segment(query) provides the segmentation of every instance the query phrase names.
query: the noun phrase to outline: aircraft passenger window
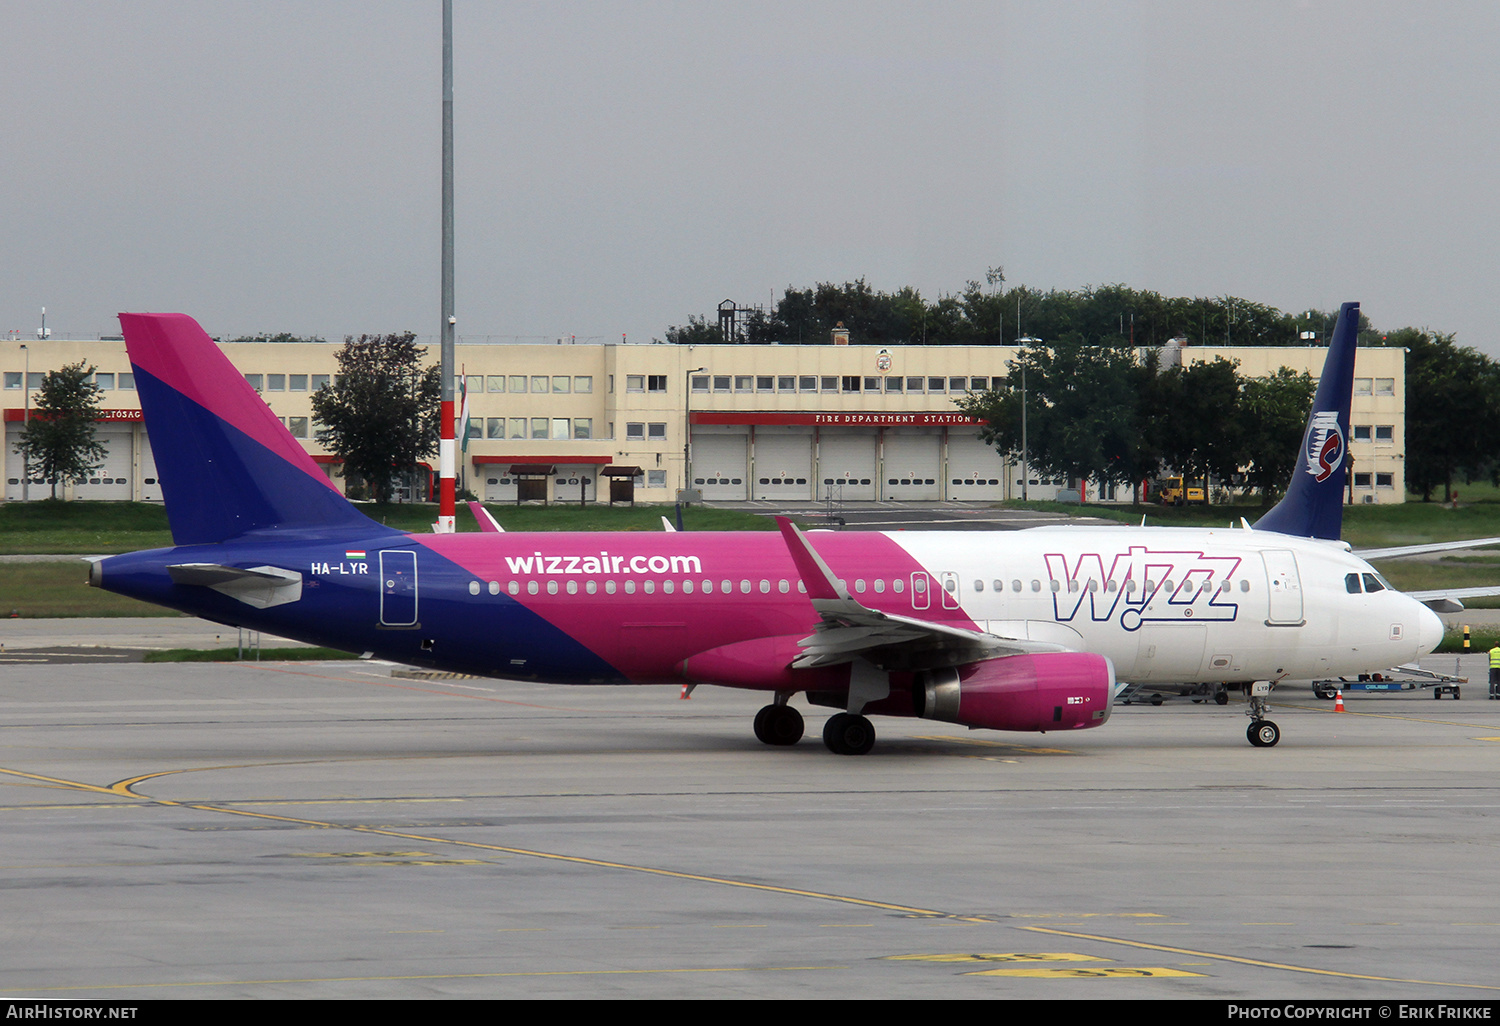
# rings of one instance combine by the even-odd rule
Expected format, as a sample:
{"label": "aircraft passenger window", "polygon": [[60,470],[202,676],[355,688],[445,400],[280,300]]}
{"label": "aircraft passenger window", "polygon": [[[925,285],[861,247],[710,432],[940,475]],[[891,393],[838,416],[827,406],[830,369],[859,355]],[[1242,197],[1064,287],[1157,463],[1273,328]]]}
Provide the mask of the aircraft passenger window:
{"label": "aircraft passenger window", "polygon": [[654,594],[655,590],[655,582],[651,580],[646,580],[643,585],[644,593],[647,594]]}
{"label": "aircraft passenger window", "polygon": [[1051,589],[1055,594],[1061,590],[1060,586],[1060,582],[1056,580],[1050,580]]}
{"label": "aircraft passenger window", "polygon": [[558,585],[556,581],[549,580],[547,584],[547,590],[549,595],[556,595],[558,592]]}
{"label": "aircraft passenger window", "polygon": [[1357,573],[1349,573],[1345,577],[1346,592],[1350,594],[1361,594],[1360,579],[1360,575]]}
{"label": "aircraft passenger window", "polygon": [[673,581],[669,580],[662,581],[663,594],[673,594],[675,590],[675,585]]}
{"label": "aircraft passenger window", "polygon": [[605,589],[606,593],[612,595],[616,593],[617,586],[615,581],[610,580],[605,582]]}
{"label": "aircraft passenger window", "polygon": [[578,592],[577,582],[571,580],[567,582],[566,590],[569,595],[576,595]]}
{"label": "aircraft passenger window", "polygon": [[892,581],[892,589],[894,593],[901,594],[904,589],[904,583],[902,579],[897,578]]}
{"label": "aircraft passenger window", "polygon": [[694,586],[692,580],[683,580],[682,589],[684,594],[692,594],[694,590]]}
{"label": "aircraft passenger window", "polygon": [[874,589],[877,594],[883,594],[885,591],[885,581],[882,579],[876,579],[874,582]]}
{"label": "aircraft passenger window", "polygon": [[1373,574],[1363,574],[1363,579],[1366,593],[1372,593],[1385,590],[1384,586],[1378,578]]}
{"label": "aircraft passenger window", "polygon": [[806,592],[806,587],[804,582],[800,578],[797,582],[797,588],[799,592],[805,594]]}
{"label": "aircraft passenger window", "polygon": [[1128,593],[1134,593],[1136,590],[1136,582],[1132,579],[1128,579],[1124,585],[1125,591]]}
{"label": "aircraft passenger window", "polygon": [[762,579],[759,584],[759,589],[762,594],[769,594],[771,587],[769,580],[765,579]]}
{"label": "aircraft passenger window", "polygon": [[976,592],[984,592],[984,581],[977,579],[974,582],[974,588]]}
{"label": "aircraft passenger window", "polygon": [[1248,579],[1242,579],[1240,583],[1240,590],[1242,593],[1246,593],[1250,591],[1250,583]]}
{"label": "aircraft passenger window", "polygon": [[1094,580],[1088,580],[1088,591],[1095,594],[1098,590],[1098,582]]}
{"label": "aircraft passenger window", "polygon": [[1076,579],[1068,580],[1068,588],[1069,592],[1077,593],[1080,587],[1079,583]]}
{"label": "aircraft passenger window", "polygon": [[469,582],[469,593],[476,596],[480,594],[481,588],[480,584],[477,580]]}
{"label": "aircraft passenger window", "polygon": [[702,590],[704,594],[711,594],[713,591],[713,585],[711,580],[704,580],[702,583]]}
{"label": "aircraft passenger window", "polygon": [[855,584],[855,591],[859,593],[864,593],[866,589],[866,582],[862,579],[856,579]]}
{"label": "aircraft passenger window", "polygon": [[624,586],[624,590],[626,594],[634,594],[636,589],[634,581],[630,580],[626,580]]}
{"label": "aircraft passenger window", "polygon": [[1118,589],[1118,582],[1111,580],[1106,583],[1106,591],[1109,593],[1115,593]]}
{"label": "aircraft passenger window", "polygon": [[944,589],[951,594],[956,593],[957,589],[957,581],[950,578],[943,583]]}
{"label": "aircraft passenger window", "polygon": [[778,589],[781,594],[788,594],[790,591],[790,585],[788,581],[784,579],[781,579],[778,584]]}
{"label": "aircraft passenger window", "polygon": [[1033,592],[1041,592],[1041,583],[1038,579],[1033,579],[1031,583],[1031,587]]}
{"label": "aircraft passenger window", "polygon": [[587,582],[585,587],[588,594],[592,595],[597,593],[597,582],[591,580]]}
{"label": "aircraft passenger window", "polygon": [[727,580],[721,581],[721,590],[724,594],[728,594],[732,593],[733,587],[732,581]]}
{"label": "aircraft passenger window", "polygon": [[539,591],[539,586],[537,581],[533,580],[528,582],[527,589],[529,595],[536,595]]}
{"label": "aircraft passenger window", "polygon": [[495,581],[490,581],[488,584],[488,593],[493,596],[499,594],[500,590],[499,582]]}
{"label": "aircraft passenger window", "polygon": [[1231,588],[1231,583],[1229,580],[1225,580],[1220,583],[1219,589],[1220,593],[1228,593]]}
{"label": "aircraft passenger window", "polygon": [[927,580],[925,576],[918,576],[912,581],[914,593],[925,593],[927,590]]}
{"label": "aircraft passenger window", "polygon": [[1020,592],[1023,586],[1021,580],[1015,578],[1012,582],[1012,590],[1015,592]]}
{"label": "aircraft passenger window", "polygon": [[518,595],[520,590],[520,585],[518,581],[511,580],[508,585],[508,592],[512,595]]}
{"label": "aircraft passenger window", "polygon": [[740,583],[740,590],[742,594],[750,594],[751,590],[751,582],[747,579],[742,579]]}

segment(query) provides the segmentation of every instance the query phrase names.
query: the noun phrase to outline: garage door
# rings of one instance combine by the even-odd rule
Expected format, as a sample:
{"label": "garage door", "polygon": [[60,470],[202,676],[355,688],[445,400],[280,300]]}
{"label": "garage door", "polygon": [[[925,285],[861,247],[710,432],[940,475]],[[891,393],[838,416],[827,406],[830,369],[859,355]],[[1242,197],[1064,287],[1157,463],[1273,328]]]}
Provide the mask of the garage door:
{"label": "garage door", "polygon": [[876,430],[872,428],[822,428],[819,437],[819,465],[816,477],[818,487],[817,498],[829,498],[847,500],[873,500],[876,496]]}
{"label": "garage door", "polygon": [[751,478],[753,499],[811,499],[813,495],[813,429],[781,426],[759,426],[755,428],[753,445],[754,469]]}
{"label": "garage door", "polygon": [[693,427],[692,454],[694,488],[700,489],[705,500],[744,500],[749,496],[747,484],[748,428],[740,426],[701,425]]}
{"label": "garage door", "polygon": [[981,440],[973,428],[954,427],[949,429],[948,450],[948,498],[956,500],[998,501],[1005,498],[1004,481],[1007,470],[997,450]]}
{"label": "garage door", "polygon": [[940,498],[941,456],[941,428],[887,428],[884,435],[883,468],[882,472],[883,498],[893,500],[936,500]]}

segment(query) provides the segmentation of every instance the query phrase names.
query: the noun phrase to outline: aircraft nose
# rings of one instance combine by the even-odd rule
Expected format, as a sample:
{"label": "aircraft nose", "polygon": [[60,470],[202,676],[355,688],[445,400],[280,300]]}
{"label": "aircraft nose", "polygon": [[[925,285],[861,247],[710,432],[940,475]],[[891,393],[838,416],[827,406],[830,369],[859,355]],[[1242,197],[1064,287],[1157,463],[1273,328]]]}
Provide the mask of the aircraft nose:
{"label": "aircraft nose", "polygon": [[1418,630],[1419,650],[1421,654],[1427,654],[1434,650],[1443,640],[1444,632],[1444,624],[1436,613],[1425,605],[1421,605],[1418,611]]}

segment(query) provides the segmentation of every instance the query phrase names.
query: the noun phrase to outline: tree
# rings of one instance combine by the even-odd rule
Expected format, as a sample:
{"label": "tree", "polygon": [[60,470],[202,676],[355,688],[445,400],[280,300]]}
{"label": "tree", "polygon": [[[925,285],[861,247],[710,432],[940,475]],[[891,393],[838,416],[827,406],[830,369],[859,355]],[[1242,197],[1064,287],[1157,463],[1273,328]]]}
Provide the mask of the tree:
{"label": "tree", "polygon": [[1245,425],[1240,406],[1241,382],[1236,363],[1217,356],[1212,362],[1199,362],[1166,370],[1155,380],[1151,420],[1154,440],[1165,463],[1186,479],[1205,479],[1211,474],[1223,481],[1237,474],[1244,462]]}
{"label": "tree", "polygon": [[1050,476],[1100,480],[1130,486],[1155,470],[1155,459],[1142,430],[1140,395],[1149,382],[1150,369],[1139,365],[1131,349],[1074,345],[1052,346],[1031,342],[1000,388],[963,398],[958,404],[965,413],[984,422],[980,437],[1018,463],[1022,452],[1022,361],[1025,365],[1026,446],[1028,466]]}
{"label": "tree", "polygon": [[95,368],[81,361],[44,375],[34,413],[16,445],[27,461],[30,471],[51,482],[51,495],[55,500],[59,481],[87,476],[104,463],[108,450],[95,438],[95,423],[98,419],[101,391],[92,380]]}
{"label": "tree", "polygon": [[1389,333],[1381,343],[1407,348],[1406,403],[1406,476],[1408,487],[1430,502],[1433,490],[1440,484],[1444,487],[1444,501],[1451,500],[1455,473],[1471,479],[1485,474],[1500,447],[1500,410],[1496,410],[1496,397],[1500,395],[1500,365],[1472,348],[1456,345],[1453,336],[1409,329]]}
{"label": "tree", "polygon": [[1317,385],[1310,374],[1283,367],[1269,377],[1244,379],[1241,390],[1241,409],[1245,419],[1244,464],[1246,482],[1261,493],[1263,505],[1269,509],[1278,493],[1285,492],[1295,467],[1287,455],[1298,451]]}
{"label": "tree", "polygon": [[376,501],[388,501],[396,477],[416,471],[418,462],[436,452],[441,389],[440,370],[436,367],[422,368],[425,349],[415,344],[415,333],[347,337],[337,359],[340,370],[333,383],[323,386],[312,397],[313,410],[321,425],[319,438],[344,461],[345,469],[364,479]]}

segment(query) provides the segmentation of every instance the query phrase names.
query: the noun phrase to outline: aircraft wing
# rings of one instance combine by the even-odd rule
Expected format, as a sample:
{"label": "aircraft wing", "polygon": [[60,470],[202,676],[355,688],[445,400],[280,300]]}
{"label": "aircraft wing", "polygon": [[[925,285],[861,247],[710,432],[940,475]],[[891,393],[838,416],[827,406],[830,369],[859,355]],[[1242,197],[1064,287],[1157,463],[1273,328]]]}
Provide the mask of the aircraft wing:
{"label": "aircraft wing", "polygon": [[785,517],[777,517],[778,524],[820,620],[812,635],[799,641],[802,652],[791,665],[800,669],[842,664],[861,658],[885,669],[920,669],[958,665],[1017,654],[1068,651],[1064,646],[1021,639],[1011,639],[961,627],[873,610],[852,598],[802,532]]}
{"label": "aircraft wing", "polygon": [[492,533],[503,533],[504,529],[492,515],[478,501],[470,500],[466,502],[476,520],[481,532]]}
{"label": "aircraft wing", "polygon": [[1396,558],[1423,554],[1471,549],[1500,544],[1500,537],[1491,537],[1466,540],[1360,550],[1354,550],[1353,554],[1365,560]]}
{"label": "aircraft wing", "polygon": [[1443,613],[1457,612],[1466,608],[1461,600],[1467,598],[1474,598],[1500,596],[1500,586],[1479,586],[1470,588],[1442,589],[1403,593],[1423,603],[1436,612]]}

